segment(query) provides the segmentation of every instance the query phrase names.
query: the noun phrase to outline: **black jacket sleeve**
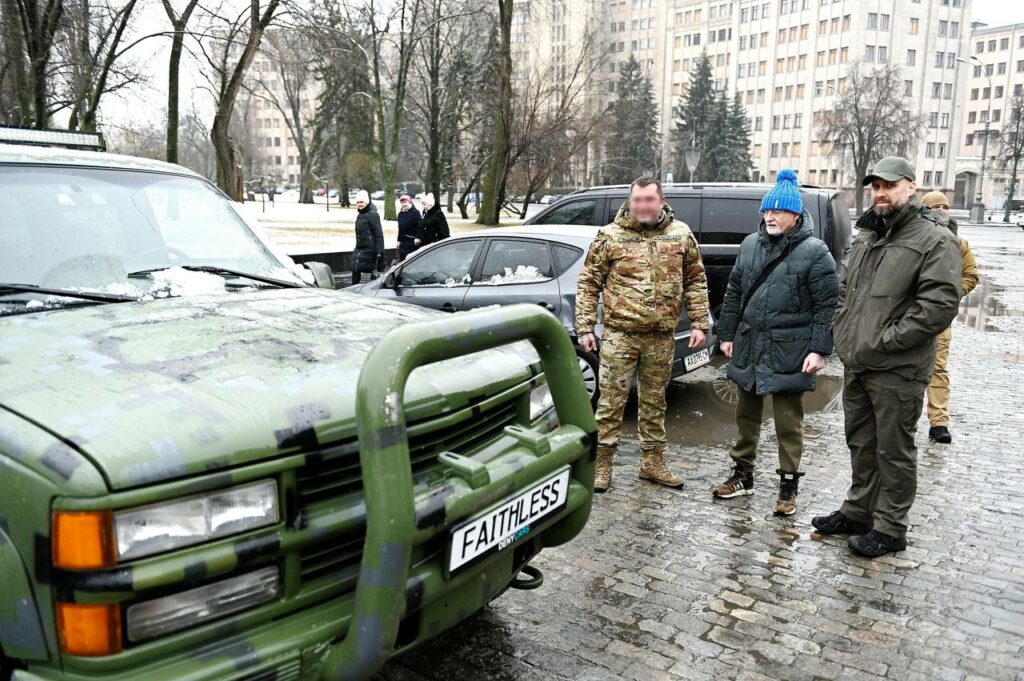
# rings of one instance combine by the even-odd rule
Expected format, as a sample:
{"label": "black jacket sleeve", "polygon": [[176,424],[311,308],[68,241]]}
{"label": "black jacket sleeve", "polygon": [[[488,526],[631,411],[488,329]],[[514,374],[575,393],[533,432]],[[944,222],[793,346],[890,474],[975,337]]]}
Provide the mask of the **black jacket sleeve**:
{"label": "black jacket sleeve", "polygon": [[821,244],[818,254],[813,263],[808,278],[808,286],[810,291],[813,315],[810,351],[825,356],[830,355],[834,349],[831,327],[833,318],[839,297],[839,285],[835,261],[825,245]]}

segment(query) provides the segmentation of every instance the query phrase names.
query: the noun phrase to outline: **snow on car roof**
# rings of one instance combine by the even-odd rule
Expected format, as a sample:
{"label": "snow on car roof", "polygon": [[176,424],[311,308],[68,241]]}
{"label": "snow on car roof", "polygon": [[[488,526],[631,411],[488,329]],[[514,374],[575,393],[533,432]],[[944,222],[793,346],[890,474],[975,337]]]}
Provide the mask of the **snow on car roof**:
{"label": "snow on car roof", "polygon": [[182,166],[147,158],[94,151],[74,150],[56,147],[0,144],[0,164],[52,165],[59,166],[74,166],[113,169],[136,170],[184,175],[201,178],[199,174]]}

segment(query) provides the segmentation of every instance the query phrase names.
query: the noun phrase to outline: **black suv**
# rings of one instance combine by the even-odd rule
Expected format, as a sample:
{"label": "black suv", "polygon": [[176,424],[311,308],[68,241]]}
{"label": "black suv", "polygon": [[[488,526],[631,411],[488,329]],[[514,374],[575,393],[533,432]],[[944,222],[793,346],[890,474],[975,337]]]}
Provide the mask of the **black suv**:
{"label": "black suv", "polygon": [[[708,183],[704,184],[669,184],[664,186],[665,197],[674,210],[676,218],[687,223],[698,239],[708,276],[710,301],[714,314],[718,315],[728,281],[729,274],[738,254],[740,244],[747,235],[757,230],[761,220],[759,209],[761,199],[772,186],[767,184],[737,183]],[[629,184],[588,188],[571,193],[527,220],[525,224],[566,224],[601,226],[611,223],[629,194]],[[802,185],[801,190],[804,205],[815,223],[815,236],[827,244],[842,274],[852,237],[849,209],[844,195],[836,190]]]}

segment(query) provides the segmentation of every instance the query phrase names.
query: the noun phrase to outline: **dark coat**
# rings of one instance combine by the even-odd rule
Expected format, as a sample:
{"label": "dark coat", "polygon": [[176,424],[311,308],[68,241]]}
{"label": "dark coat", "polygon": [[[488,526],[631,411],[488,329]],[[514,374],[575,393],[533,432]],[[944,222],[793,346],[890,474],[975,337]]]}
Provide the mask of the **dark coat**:
{"label": "dark coat", "polygon": [[[779,237],[770,237],[763,222],[758,232],[745,238],[730,276],[718,328],[720,340],[734,342],[733,356],[728,369],[728,377],[745,390],[762,395],[794,393],[815,390],[815,375],[802,372],[804,362],[810,352],[825,356],[832,353],[831,322],[837,302],[839,285],[835,263],[826,244],[813,236],[813,221],[805,210],[792,231]],[[788,248],[789,252],[758,289],[742,311],[741,306],[765,267]]]}
{"label": "dark coat", "polygon": [[961,295],[963,262],[958,238],[945,228],[936,228],[935,212],[923,208],[919,197],[915,194],[887,225],[871,207],[857,222],[859,232],[853,241],[834,325],[836,349],[848,372],[893,372],[907,380],[927,383],[933,373],[936,351],[936,336],[950,325],[956,315]]}
{"label": "dark coat", "polygon": [[420,212],[415,207],[411,207],[407,210],[398,212],[398,244],[399,254],[401,258],[417,249],[413,241],[419,237],[419,229],[422,219]]}
{"label": "dark coat", "polygon": [[420,226],[419,231],[421,243],[421,247],[444,239],[449,237],[450,233],[447,221],[443,211],[440,205],[434,205],[424,213]]}
{"label": "dark coat", "polygon": [[370,203],[366,208],[358,212],[355,227],[355,234],[356,242],[353,254],[353,271],[362,272],[373,272],[377,267],[385,252],[382,228],[379,216],[374,205]]}

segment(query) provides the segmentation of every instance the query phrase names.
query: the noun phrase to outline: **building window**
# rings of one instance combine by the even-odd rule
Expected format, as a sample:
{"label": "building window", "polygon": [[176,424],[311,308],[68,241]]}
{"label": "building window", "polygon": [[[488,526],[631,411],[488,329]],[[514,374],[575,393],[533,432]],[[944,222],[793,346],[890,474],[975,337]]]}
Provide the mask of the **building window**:
{"label": "building window", "polygon": [[873,30],[877,29],[878,25],[878,13],[868,13],[867,26],[868,30]]}
{"label": "building window", "polygon": [[[925,155],[928,158],[934,158],[935,154],[935,143],[930,142],[926,144]],[[925,184],[930,184],[930,173],[926,173],[926,177]]]}
{"label": "building window", "polygon": [[909,66],[915,66],[916,62],[916,50],[912,49],[907,49],[906,64]]}
{"label": "building window", "polygon": [[943,113],[941,117],[941,122],[940,127],[944,129],[949,129],[950,115],[949,113]]}
{"label": "building window", "polygon": [[1000,75],[1005,75],[1006,73],[1006,62],[1000,62],[997,66],[997,74]]}
{"label": "building window", "polygon": [[932,171],[925,171],[923,179],[924,180],[923,184],[927,187],[931,186],[932,182]]}
{"label": "building window", "polygon": [[948,100],[952,99],[953,90],[953,86],[950,82],[943,85],[943,99]]}
{"label": "building window", "polygon": [[868,62],[874,62],[875,58],[875,47],[870,45],[865,47],[865,55],[864,59]]}
{"label": "building window", "polygon": [[946,143],[938,143],[938,158],[946,158]]}
{"label": "building window", "polygon": [[1002,38],[1000,41],[1000,50],[1005,50],[1009,48],[1009,38]]}
{"label": "building window", "polygon": [[942,84],[938,82],[934,82],[932,92],[932,99],[940,99],[941,95],[941,88]]}
{"label": "building window", "polygon": [[968,124],[972,124],[976,123],[977,117],[977,113],[973,111],[968,113]]}
{"label": "building window", "polygon": [[945,62],[945,52],[936,52],[935,57],[935,67],[942,68]]}
{"label": "building window", "polygon": [[912,17],[910,20],[909,34],[913,35],[918,34],[919,30],[919,19]]}
{"label": "building window", "polygon": [[937,35],[941,37],[946,37],[948,30],[948,22],[945,20],[940,20],[938,23],[938,30]]}
{"label": "building window", "polygon": [[939,187],[943,187],[943,172],[937,171],[935,174],[935,186]]}

